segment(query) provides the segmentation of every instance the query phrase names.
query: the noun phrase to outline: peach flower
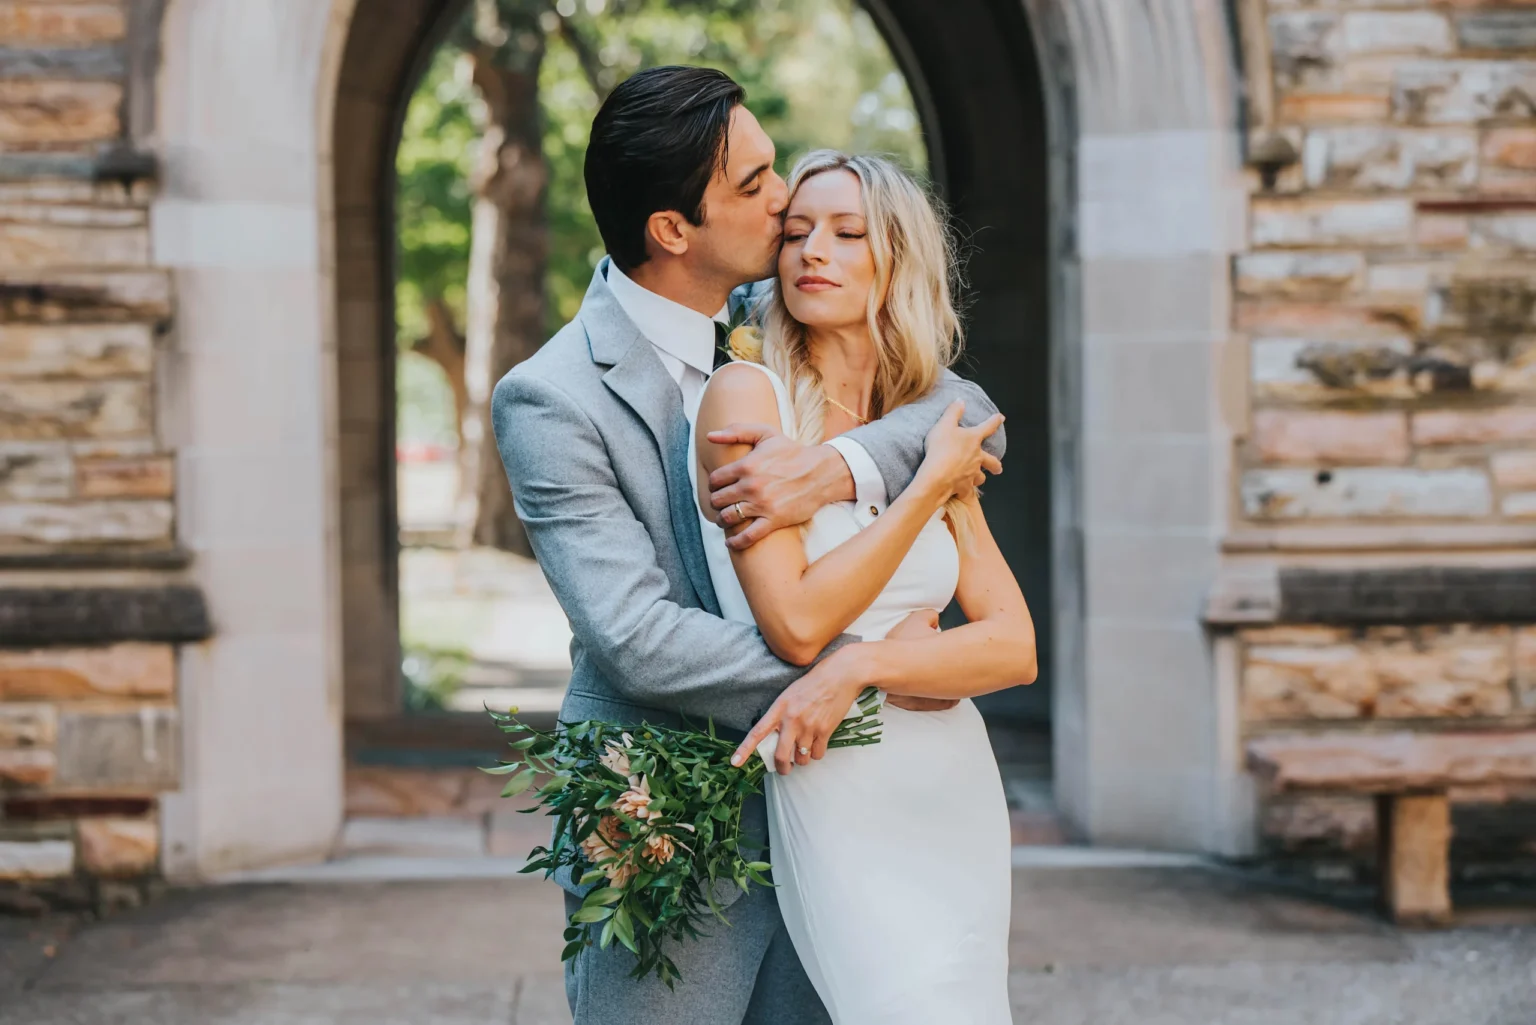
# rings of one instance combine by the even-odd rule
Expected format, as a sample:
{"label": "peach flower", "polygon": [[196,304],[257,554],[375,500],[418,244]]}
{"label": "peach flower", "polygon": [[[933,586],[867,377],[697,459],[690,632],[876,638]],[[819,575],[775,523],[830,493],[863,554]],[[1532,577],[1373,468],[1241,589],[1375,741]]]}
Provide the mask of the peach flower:
{"label": "peach flower", "polygon": [[665,834],[653,833],[646,837],[644,848],[640,855],[655,865],[659,866],[668,863],[675,855],[675,847],[671,838]]}

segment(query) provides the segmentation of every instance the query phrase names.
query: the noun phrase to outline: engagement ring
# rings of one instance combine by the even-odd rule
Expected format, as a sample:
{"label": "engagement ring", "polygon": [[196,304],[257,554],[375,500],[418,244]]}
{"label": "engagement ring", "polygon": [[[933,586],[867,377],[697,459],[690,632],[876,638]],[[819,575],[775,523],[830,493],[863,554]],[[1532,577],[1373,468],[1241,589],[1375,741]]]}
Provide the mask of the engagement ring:
{"label": "engagement ring", "polygon": [[808,755],[811,753],[811,749],[807,747],[797,747],[798,754],[803,755]]}

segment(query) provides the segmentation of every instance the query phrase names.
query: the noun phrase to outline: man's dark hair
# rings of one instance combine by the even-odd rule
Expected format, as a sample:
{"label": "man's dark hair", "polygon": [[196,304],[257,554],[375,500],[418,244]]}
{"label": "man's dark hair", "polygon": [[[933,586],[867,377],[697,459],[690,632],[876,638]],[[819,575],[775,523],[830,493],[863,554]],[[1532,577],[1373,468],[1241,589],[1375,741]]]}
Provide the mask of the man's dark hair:
{"label": "man's dark hair", "polygon": [[651,214],[675,209],[696,226],[704,222],[703,195],[716,170],[725,166],[731,111],[745,100],[745,90],[728,76],[716,70],[687,66],[663,66],[640,71],[617,86],[604,102],[594,120],[583,169],[590,207],[606,248],[620,269],[628,271],[646,262],[646,225]]}

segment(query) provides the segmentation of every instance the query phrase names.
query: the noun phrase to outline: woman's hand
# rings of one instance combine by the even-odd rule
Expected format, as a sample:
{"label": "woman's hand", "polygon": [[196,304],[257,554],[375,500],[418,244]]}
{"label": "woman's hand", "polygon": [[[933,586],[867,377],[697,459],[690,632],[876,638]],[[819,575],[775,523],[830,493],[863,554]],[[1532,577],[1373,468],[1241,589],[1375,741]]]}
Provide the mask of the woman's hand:
{"label": "woman's hand", "polygon": [[777,730],[779,736],[773,757],[775,771],[786,776],[796,764],[803,766],[825,755],[832,735],[849,714],[857,697],[871,681],[869,668],[859,656],[860,644],[851,644],[823,660],[783,692],[738,747],[732,758],[732,765],[742,765],[761,742]]}
{"label": "woman's hand", "polygon": [[[912,613],[887,634],[886,639],[907,640],[931,638],[939,632],[939,612],[931,609],[921,609]],[[888,694],[885,703],[902,709],[919,712],[944,711],[955,707],[959,701],[955,699],[944,699]]]}
{"label": "woman's hand", "polygon": [[956,495],[965,496],[984,483],[986,473],[999,474],[1002,469],[1000,461],[982,449],[982,443],[993,434],[1005,419],[999,412],[972,429],[960,425],[965,403],[957,401],[951,404],[927,435],[924,460],[914,482],[930,487],[941,503]]}

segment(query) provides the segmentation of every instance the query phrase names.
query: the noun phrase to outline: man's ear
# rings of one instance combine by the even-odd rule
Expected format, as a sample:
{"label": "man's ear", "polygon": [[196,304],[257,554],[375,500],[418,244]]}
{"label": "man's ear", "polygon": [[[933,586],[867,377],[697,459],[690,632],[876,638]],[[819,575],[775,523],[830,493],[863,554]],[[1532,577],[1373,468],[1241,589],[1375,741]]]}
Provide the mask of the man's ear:
{"label": "man's ear", "polygon": [[686,253],[688,246],[687,222],[681,214],[675,211],[662,211],[651,214],[647,222],[647,232],[653,242],[662,250],[674,256],[681,256]]}

